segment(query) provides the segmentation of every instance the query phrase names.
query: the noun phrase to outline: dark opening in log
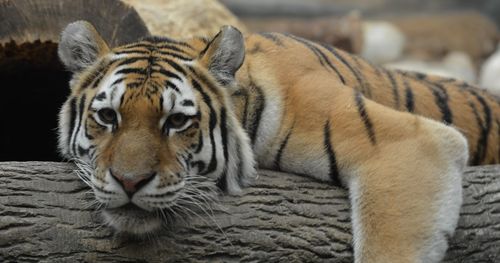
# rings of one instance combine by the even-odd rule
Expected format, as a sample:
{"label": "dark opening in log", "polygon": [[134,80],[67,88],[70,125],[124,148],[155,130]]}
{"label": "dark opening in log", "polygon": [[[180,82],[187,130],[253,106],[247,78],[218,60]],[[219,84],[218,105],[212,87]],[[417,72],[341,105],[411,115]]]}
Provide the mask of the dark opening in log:
{"label": "dark opening in log", "polygon": [[142,20],[133,8],[119,1],[83,0],[0,0],[0,15],[2,22],[0,29],[0,81],[2,88],[0,99],[1,124],[0,135],[0,161],[24,161],[33,160],[54,161],[61,160],[56,150],[57,140],[57,118],[59,109],[69,93],[69,72],[65,71],[57,56],[57,45],[60,33],[67,24],[79,20],[91,21],[111,47],[134,41],[150,34]]}
{"label": "dark opening in log", "polygon": [[34,160],[58,160],[56,149],[57,142],[56,131],[58,110],[69,92],[68,83],[70,76],[64,69],[57,56],[57,44],[51,41],[27,43],[18,44],[12,41],[0,46],[0,83],[3,83],[3,89],[0,98],[0,110],[3,116],[3,127],[0,131],[0,160],[17,160],[21,161]]}

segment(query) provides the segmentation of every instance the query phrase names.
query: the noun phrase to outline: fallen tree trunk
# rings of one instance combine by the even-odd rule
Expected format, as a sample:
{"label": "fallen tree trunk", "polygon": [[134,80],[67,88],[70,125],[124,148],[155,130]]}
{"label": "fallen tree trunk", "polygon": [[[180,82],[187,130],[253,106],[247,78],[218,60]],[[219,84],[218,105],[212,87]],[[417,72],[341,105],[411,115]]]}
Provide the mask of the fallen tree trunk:
{"label": "fallen tree trunk", "polygon": [[[74,166],[69,164],[36,162],[20,163],[0,163],[0,262],[93,262],[97,261],[130,262],[164,262],[207,261],[242,262],[250,261],[273,262],[352,262],[351,231],[348,200],[346,191],[304,177],[262,170],[256,186],[246,189],[243,197],[225,196],[220,199],[226,211],[216,212],[212,219],[207,216],[195,217],[166,231],[161,236],[139,239],[113,234],[109,228],[101,226],[99,216],[89,204],[92,199],[89,188],[72,173]],[[464,187],[465,200],[458,229],[452,240],[445,262],[500,262],[500,165],[469,168],[465,176]]]}

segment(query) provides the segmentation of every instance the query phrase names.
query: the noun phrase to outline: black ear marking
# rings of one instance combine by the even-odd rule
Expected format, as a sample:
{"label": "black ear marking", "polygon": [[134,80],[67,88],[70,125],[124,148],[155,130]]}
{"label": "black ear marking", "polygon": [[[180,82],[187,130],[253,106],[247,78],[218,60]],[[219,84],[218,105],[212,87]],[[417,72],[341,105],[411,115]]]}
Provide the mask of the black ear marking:
{"label": "black ear marking", "polygon": [[245,54],[245,47],[242,33],[237,28],[230,26],[223,26],[218,34],[208,43],[206,48],[200,53],[201,60],[218,81],[223,85],[227,85],[233,82],[236,71],[240,68],[244,60]]}
{"label": "black ear marking", "polygon": [[86,21],[75,21],[77,22],[70,23],[62,32],[58,48],[58,54],[60,59],[66,67],[66,68],[74,73],[76,73],[84,69],[94,63],[100,56],[109,51],[109,47],[96,30],[93,25]]}

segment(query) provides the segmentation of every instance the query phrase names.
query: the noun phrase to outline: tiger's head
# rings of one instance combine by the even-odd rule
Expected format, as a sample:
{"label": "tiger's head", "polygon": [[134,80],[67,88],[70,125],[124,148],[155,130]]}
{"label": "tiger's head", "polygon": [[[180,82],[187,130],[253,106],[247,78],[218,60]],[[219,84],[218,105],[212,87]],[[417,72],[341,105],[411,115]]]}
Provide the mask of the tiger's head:
{"label": "tiger's head", "polygon": [[233,106],[229,99],[229,90],[236,88],[235,73],[244,61],[244,42],[241,34],[236,28],[225,26],[212,40],[196,39],[181,41],[165,38],[152,37],[130,44],[111,49],[91,24],[83,20],[68,25],[62,33],[58,51],[59,57],[68,70],[72,71],[71,94],[61,109],[59,119],[59,148],[63,156],[76,162],[80,168],[78,172],[81,178],[92,187],[96,200],[101,204],[105,221],[119,231],[139,234],[154,231],[164,224],[169,215],[189,214],[192,209],[209,206],[215,199],[219,189],[236,194],[255,177],[254,159],[248,137],[233,112]]}

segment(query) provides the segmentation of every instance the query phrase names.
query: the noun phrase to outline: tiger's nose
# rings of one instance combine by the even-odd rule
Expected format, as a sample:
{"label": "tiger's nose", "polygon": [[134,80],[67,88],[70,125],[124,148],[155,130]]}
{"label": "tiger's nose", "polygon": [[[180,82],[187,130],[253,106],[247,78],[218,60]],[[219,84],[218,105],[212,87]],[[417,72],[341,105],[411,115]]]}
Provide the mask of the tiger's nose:
{"label": "tiger's nose", "polygon": [[110,169],[110,173],[113,178],[120,184],[125,191],[129,198],[131,198],[135,192],[136,192],[152,180],[153,180],[156,175],[156,172],[141,175],[137,176],[124,176],[118,173],[116,173],[111,170]]}

